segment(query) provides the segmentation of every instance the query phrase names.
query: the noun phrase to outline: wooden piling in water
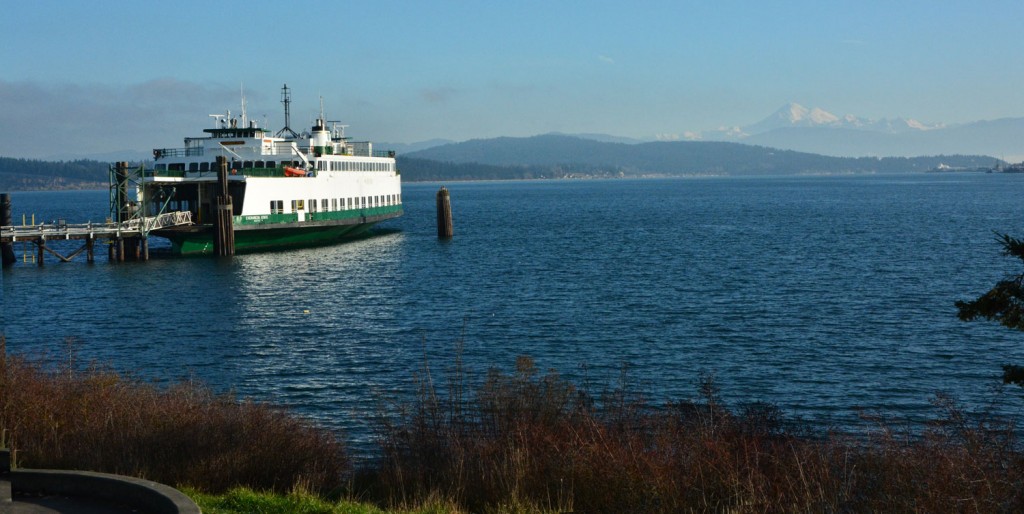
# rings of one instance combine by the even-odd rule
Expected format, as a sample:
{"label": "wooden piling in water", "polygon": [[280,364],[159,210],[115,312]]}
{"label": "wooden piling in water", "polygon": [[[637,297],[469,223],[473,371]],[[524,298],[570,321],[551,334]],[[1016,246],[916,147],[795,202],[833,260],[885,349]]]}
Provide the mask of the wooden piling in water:
{"label": "wooden piling in water", "polygon": [[453,237],[453,229],[451,208],[450,195],[446,187],[442,186],[437,194],[437,219],[438,237],[445,239]]}
{"label": "wooden piling in water", "polygon": [[[0,226],[13,226],[10,195],[7,192],[0,195]],[[17,259],[13,247],[13,243],[0,243],[0,263],[2,263],[2,267],[8,267],[13,265]]]}
{"label": "wooden piling in water", "polygon": [[220,257],[233,256],[235,252],[233,224],[233,204],[228,185],[228,163],[225,156],[217,156],[218,172],[218,183],[220,193],[217,197],[216,214],[214,222],[215,235],[214,240],[215,254]]}

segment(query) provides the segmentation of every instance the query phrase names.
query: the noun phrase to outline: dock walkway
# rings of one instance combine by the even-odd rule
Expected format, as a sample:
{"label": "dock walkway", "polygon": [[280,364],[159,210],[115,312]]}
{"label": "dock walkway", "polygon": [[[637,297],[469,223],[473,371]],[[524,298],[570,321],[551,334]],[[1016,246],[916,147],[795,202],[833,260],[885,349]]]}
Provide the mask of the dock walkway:
{"label": "dock walkway", "polygon": [[[168,227],[192,224],[191,213],[175,211],[154,217],[138,218],[119,223],[102,223],[68,224],[62,221],[46,224],[0,226],[0,244],[7,245],[19,242],[27,242],[37,245],[37,262],[40,267],[43,263],[44,252],[49,252],[64,262],[69,261],[83,251],[87,251],[87,261],[93,262],[93,247],[96,240],[107,240],[110,244],[110,260],[124,261],[128,256],[134,260],[148,260],[148,247],[147,238],[150,231]],[[80,248],[68,255],[63,255],[48,246],[47,241],[82,240],[86,243]],[[126,240],[130,256],[125,254]],[[142,246],[140,253],[138,243]]]}

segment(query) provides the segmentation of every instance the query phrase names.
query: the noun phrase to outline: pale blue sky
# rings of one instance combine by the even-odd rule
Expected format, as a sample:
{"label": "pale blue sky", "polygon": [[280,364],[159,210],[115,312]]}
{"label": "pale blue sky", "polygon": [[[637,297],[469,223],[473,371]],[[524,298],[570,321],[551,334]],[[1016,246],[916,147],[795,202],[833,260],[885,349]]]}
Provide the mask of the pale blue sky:
{"label": "pale blue sky", "polygon": [[372,2],[200,1],[148,2],[138,1],[68,2],[3,0],[0,34],[0,156],[42,157],[65,153],[96,153],[180,146],[182,137],[198,135],[210,125],[208,114],[239,110],[239,86],[244,83],[251,118],[266,118],[274,131],[283,125],[279,87],[287,82],[293,93],[293,128],[306,128],[323,95],[328,118],[344,120],[355,138],[408,143],[434,138],[459,140],[503,136],[526,136],[554,131],[603,133],[641,138],[755,123],[788,102],[869,118],[906,117],[947,124],[1024,115],[1024,43],[1019,36],[1024,19],[1024,1],[847,1],[739,2],[731,1],[569,2],[376,1]]}

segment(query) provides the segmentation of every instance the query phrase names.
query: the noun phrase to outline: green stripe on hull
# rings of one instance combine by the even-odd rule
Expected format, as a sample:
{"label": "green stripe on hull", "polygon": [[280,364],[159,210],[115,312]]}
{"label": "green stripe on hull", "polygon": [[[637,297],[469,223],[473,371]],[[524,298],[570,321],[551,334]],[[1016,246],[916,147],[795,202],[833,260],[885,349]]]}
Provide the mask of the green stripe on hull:
{"label": "green stripe on hull", "polygon": [[[322,227],[267,229],[235,232],[235,250],[240,252],[264,249],[309,246],[323,244],[357,236],[366,232],[375,223],[352,225],[341,225]],[[212,253],[214,249],[212,230],[168,236],[172,244],[172,252],[183,255]]]}
{"label": "green stripe on hull", "polygon": [[[372,216],[346,216],[348,222],[334,224],[312,223],[308,225],[301,223],[279,223],[284,226],[277,228],[273,227],[274,223],[243,223],[236,225],[234,235],[236,252],[321,245],[359,236],[363,234],[378,222],[402,215],[401,207],[392,207],[383,213],[366,212]],[[214,252],[213,231],[212,225],[184,231],[170,230],[153,234],[170,240],[173,253],[183,255],[210,254]],[[366,209],[373,212],[378,209]]]}

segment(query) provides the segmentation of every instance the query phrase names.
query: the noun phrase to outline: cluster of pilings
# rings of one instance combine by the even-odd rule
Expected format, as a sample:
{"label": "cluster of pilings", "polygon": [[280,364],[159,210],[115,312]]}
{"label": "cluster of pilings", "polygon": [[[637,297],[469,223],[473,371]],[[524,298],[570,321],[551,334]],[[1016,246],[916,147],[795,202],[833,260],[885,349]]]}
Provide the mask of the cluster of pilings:
{"label": "cluster of pilings", "polygon": [[214,246],[215,254],[220,257],[234,256],[235,251],[235,243],[233,225],[233,205],[232,198],[229,193],[228,182],[228,162],[225,156],[217,156],[219,196],[217,196],[216,215],[214,226],[215,231],[214,238]]}
{"label": "cluster of pilings", "polygon": [[[7,192],[0,194],[0,226],[12,226],[12,212],[10,196]],[[0,243],[0,259],[4,268],[12,265],[16,262],[16,257],[13,248],[13,243]]]}
{"label": "cluster of pilings", "polygon": [[[149,261],[149,252],[148,237],[139,237],[129,237],[112,239],[108,247],[108,259],[113,262],[138,261]],[[93,262],[90,257],[89,262]],[[91,243],[90,239],[87,243]]]}

